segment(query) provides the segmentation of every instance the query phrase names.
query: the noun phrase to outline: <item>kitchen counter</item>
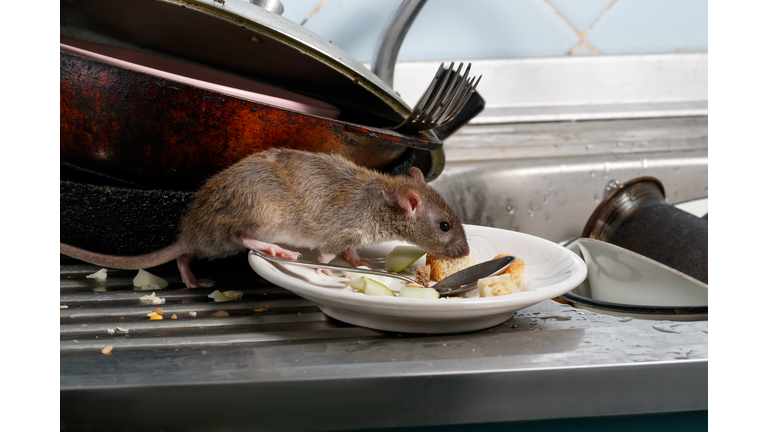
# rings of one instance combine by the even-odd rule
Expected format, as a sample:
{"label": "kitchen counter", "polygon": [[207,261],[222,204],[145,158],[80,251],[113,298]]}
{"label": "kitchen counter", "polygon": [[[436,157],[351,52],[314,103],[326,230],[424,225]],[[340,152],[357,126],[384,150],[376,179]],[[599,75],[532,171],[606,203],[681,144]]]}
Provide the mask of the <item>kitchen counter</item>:
{"label": "kitchen counter", "polygon": [[[243,290],[243,300],[217,304],[207,297],[213,289],[183,289],[173,262],[150,270],[172,283],[156,294],[166,299],[162,320],[149,320],[146,314],[158,306],[140,306],[138,298],[149,291],[133,291],[131,280],[136,271],[111,271],[105,283],[84,277],[99,268],[61,256],[61,304],[69,307],[61,309],[60,405],[62,427],[80,430],[349,430],[373,428],[484,423],[707,410],[708,322],[649,321],[594,313],[549,300],[517,312],[512,319],[496,327],[470,333],[447,335],[421,335],[389,333],[352,326],[327,317],[313,304],[263,280],[249,268],[245,255],[219,262],[194,264],[195,273],[219,281],[218,290]],[[227,310],[229,317],[211,317],[216,310]],[[114,346],[111,355],[101,355],[102,346]]]}

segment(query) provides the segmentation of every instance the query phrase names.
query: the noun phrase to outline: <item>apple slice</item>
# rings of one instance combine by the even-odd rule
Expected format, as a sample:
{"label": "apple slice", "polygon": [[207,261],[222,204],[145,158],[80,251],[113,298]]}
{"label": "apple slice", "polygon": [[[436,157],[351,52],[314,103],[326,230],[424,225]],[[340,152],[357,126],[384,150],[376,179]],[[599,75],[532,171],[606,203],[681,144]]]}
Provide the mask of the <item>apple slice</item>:
{"label": "apple slice", "polygon": [[243,293],[242,291],[231,290],[229,291],[224,291],[222,294],[228,298],[232,300],[238,300],[242,299]]}
{"label": "apple slice", "polygon": [[98,280],[103,281],[107,279],[107,268],[103,268],[98,271],[92,274],[87,275],[86,278],[93,278]]}
{"label": "apple slice", "polygon": [[[363,278],[367,278],[378,282],[386,286],[393,279],[386,276],[382,276],[372,275],[365,273],[361,273],[350,271],[342,271],[343,275],[350,281],[349,284],[351,287],[357,290],[362,290],[363,286]],[[365,266],[360,266],[357,268],[370,269],[369,267]]]}
{"label": "apple slice", "polygon": [[406,287],[401,288],[399,293],[399,297],[416,298],[437,299],[441,296],[439,294],[434,288],[414,287],[404,286]]}
{"label": "apple slice", "polygon": [[214,290],[210,295],[209,293],[208,298],[212,298],[216,302],[226,302],[232,300],[232,299],[228,297],[218,290]]}
{"label": "apple slice", "polygon": [[155,284],[162,288],[167,287],[169,283],[165,280],[150,273],[142,269],[140,269],[135,277],[134,276],[133,282],[134,286],[138,287],[142,287],[148,285]]}
{"label": "apple slice", "polygon": [[389,288],[379,282],[368,278],[363,276],[363,283],[362,290],[365,294],[369,295],[384,296],[396,296]]}
{"label": "apple slice", "polygon": [[414,246],[396,246],[387,256],[385,260],[385,267],[387,271],[394,272],[399,272],[411,265],[425,254],[426,252]]}

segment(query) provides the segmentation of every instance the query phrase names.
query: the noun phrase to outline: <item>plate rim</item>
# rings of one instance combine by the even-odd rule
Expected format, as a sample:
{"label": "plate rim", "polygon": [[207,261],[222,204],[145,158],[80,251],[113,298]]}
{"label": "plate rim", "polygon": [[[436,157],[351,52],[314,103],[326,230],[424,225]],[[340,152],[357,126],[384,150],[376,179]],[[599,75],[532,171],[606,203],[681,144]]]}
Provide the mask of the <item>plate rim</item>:
{"label": "plate rim", "polygon": [[336,303],[341,303],[347,306],[374,306],[381,309],[394,310],[402,309],[405,304],[410,311],[441,312],[452,312],[457,310],[451,302],[462,302],[461,311],[470,312],[504,313],[511,308],[518,310],[552,298],[556,298],[570,291],[587,277],[587,265],[573,251],[543,238],[515,231],[469,224],[464,224],[464,228],[477,229],[484,231],[499,231],[529,238],[536,242],[542,242],[565,252],[565,259],[570,261],[569,268],[572,268],[573,275],[563,281],[536,290],[517,293],[513,295],[483,298],[466,298],[459,300],[443,300],[389,297],[375,298],[367,297],[360,293],[326,289],[297,283],[295,287],[289,288],[271,279],[266,275],[257,270],[256,265],[262,265],[274,274],[280,274],[279,270],[271,263],[249,252],[248,257],[249,262],[256,273],[273,283],[299,295],[308,292],[308,296],[317,296],[321,298],[329,298]]}

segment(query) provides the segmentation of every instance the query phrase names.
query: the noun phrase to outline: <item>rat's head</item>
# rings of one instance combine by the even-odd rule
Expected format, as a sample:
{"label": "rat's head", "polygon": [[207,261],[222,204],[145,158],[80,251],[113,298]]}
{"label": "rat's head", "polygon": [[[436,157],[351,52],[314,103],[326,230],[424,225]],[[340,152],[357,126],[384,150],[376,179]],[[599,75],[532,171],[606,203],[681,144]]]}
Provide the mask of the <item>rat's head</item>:
{"label": "rat's head", "polygon": [[390,201],[401,216],[396,224],[401,235],[408,241],[428,252],[436,254],[443,254],[454,259],[469,254],[469,247],[462,224],[452,210],[438,193],[426,184],[422,172],[417,168],[410,168],[410,174],[416,181],[405,182],[398,186],[394,199]]}

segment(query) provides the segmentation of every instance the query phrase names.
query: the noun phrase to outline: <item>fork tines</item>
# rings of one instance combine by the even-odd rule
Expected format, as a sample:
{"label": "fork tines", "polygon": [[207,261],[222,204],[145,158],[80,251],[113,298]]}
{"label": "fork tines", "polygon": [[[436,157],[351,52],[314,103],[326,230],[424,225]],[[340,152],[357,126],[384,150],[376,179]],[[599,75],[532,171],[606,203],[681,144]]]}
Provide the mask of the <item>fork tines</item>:
{"label": "fork tines", "polygon": [[464,63],[460,63],[457,71],[452,70],[455,62],[452,62],[447,71],[443,69],[444,63],[441,64],[429,87],[417,104],[412,113],[402,124],[394,128],[417,131],[433,129],[450,121],[457,115],[466,104],[479,83],[481,76],[475,80],[475,76],[469,80],[469,72],[472,64],[469,63],[463,77],[461,73]]}

